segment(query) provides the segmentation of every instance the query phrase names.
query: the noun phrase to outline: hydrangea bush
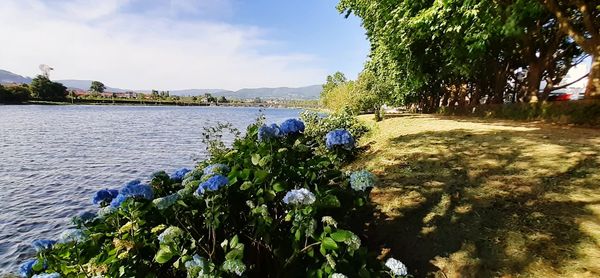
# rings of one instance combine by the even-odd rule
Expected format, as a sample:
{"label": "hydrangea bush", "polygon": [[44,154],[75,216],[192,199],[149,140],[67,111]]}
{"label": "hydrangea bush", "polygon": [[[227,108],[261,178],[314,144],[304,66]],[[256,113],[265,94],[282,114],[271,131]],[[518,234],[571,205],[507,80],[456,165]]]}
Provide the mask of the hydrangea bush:
{"label": "hydrangea bush", "polygon": [[[97,213],[74,219],[75,228],[65,231],[57,241],[46,239],[35,240],[33,244],[37,252],[37,257],[24,263],[20,269],[22,277],[110,277],[375,277],[404,276],[408,274],[399,261],[389,261],[385,265],[364,247],[365,235],[360,216],[368,212],[368,189],[374,186],[375,178],[365,170],[348,175],[339,170],[345,156],[338,155],[337,148],[325,149],[326,133],[310,136],[304,133],[314,128],[297,119],[291,119],[279,124],[264,125],[260,122],[249,126],[244,136],[238,136],[231,147],[215,144],[221,149],[211,152],[210,159],[200,162],[195,169],[181,169],[169,175],[163,171],[154,173],[147,184],[137,181],[130,182],[117,189],[102,189],[92,196],[92,203],[100,207]],[[345,130],[345,139],[355,140],[351,132]],[[350,145],[342,142],[342,149],[347,151]],[[345,126],[338,126],[331,129],[340,131]]]}

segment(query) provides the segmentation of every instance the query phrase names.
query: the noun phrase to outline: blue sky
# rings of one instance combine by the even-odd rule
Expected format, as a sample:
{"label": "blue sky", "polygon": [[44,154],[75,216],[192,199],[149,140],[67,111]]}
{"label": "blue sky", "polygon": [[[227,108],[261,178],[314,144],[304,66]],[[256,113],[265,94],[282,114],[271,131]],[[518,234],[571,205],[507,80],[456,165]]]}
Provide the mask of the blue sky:
{"label": "blue sky", "polygon": [[327,75],[339,69],[353,79],[361,69],[368,53],[368,44],[358,18],[346,19],[335,10],[336,1],[322,0],[105,0],[3,0],[0,10],[0,31],[12,40],[0,46],[0,68],[30,76],[37,74],[38,65],[44,63],[56,68],[50,78],[57,79],[90,79],[99,80],[110,86],[135,89],[165,89],[210,88],[238,89],[244,87],[302,86],[322,83]]}

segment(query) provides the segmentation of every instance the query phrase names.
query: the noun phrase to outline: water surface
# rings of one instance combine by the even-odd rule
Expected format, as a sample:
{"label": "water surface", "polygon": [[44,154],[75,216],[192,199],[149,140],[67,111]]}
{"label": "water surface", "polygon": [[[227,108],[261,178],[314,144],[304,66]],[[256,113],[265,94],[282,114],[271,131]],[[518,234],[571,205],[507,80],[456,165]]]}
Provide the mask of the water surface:
{"label": "water surface", "polygon": [[[241,130],[256,119],[260,112],[258,108],[186,107],[102,106],[37,106],[33,105],[11,106],[0,106],[0,275],[14,271],[21,262],[32,256],[31,240],[38,238],[56,238],[69,224],[71,217],[83,211],[96,209],[91,203],[91,196],[97,189],[118,187],[125,182],[135,179],[147,179],[151,173],[157,170],[165,170],[170,173],[176,168],[193,166],[194,162],[205,157],[204,148],[201,142],[202,127],[213,125],[219,122],[230,122]],[[264,109],[268,122],[280,122],[285,119],[298,116],[301,110],[285,109]]]}

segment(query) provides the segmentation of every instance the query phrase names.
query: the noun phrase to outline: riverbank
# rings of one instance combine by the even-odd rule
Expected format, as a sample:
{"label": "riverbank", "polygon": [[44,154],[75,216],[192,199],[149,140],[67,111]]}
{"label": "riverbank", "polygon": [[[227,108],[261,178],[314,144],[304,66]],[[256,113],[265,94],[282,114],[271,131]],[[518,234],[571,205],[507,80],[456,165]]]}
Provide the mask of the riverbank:
{"label": "riverbank", "polygon": [[371,135],[361,143],[368,149],[350,168],[366,167],[378,175],[381,184],[371,194],[377,209],[372,246],[389,252],[406,263],[411,273],[418,277],[434,274],[439,277],[600,277],[600,199],[600,130],[531,122],[527,123],[469,118],[403,114],[388,118],[378,124],[372,121],[372,115],[359,116],[374,128]]}
{"label": "riverbank", "polygon": [[[315,104],[310,101],[293,101],[277,103],[266,102],[262,103],[242,102],[238,102],[220,103],[216,104],[192,102],[168,101],[159,100],[157,101],[126,99],[117,99],[113,100],[109,99],[78,99],[74,101],[42,101],[36,100],[20,103],[3,103],[6,105],[115,105],[138,106],[198,106],[205,107],[212,106],[235,107],[253,107],[276,108],[292,108],[317,109],[319,108],[318,103]],[[4,105],[1,102],[0,105]]]}

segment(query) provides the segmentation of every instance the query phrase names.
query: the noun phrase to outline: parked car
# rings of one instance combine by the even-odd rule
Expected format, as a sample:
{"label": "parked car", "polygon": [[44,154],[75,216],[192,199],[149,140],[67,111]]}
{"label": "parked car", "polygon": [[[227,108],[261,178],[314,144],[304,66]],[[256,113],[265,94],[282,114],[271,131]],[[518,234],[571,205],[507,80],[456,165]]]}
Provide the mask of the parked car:
{"label": "parked car", "polygon": [[552,92],[548,97],[547,101],[567,101],[571,100],[571,94],[564,92]]}

